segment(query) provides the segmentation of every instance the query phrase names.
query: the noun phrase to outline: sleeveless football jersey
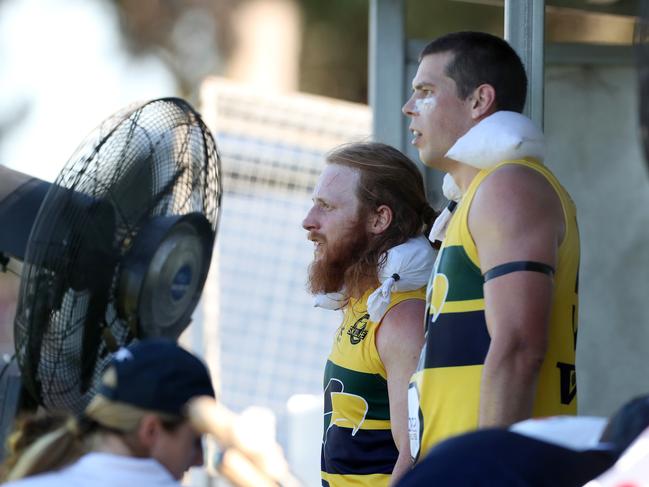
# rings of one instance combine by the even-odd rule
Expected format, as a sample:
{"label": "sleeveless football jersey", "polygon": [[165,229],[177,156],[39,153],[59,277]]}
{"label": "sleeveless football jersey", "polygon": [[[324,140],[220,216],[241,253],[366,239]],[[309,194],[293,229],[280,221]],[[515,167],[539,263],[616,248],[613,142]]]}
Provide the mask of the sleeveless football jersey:
{"label": "sleeveless football jersey", "polygon": [[554,278],[554,293],[548,333],[548,349],[540,371],[533,412],[534,417],[554,415],[576,414],[577,406],[576,393],[575,352],[577,335],[579,240],[575,207],[570,197],[551,172],[544,166],[534,161],[519,160],[503,162],[492,168],[481,170],[475,177],[452,216],[427,289],[426,340],[417,370],[411,381],[408,394],[409,404],[409,430],[412,454],[415,460],[419,459],[435,444],[448,437],[474,429],[478,426],[482,369],[490,343],[484,312],[483,278],[476,247],[468,228],[468,216],[470,205],[480,184],[491,172],[505,164],[518,164],[534,169],[544,176],[555,190],[561,202],[565,220],[565,236],[559,248],[557,266]]}
{"label": "sleeveless football jersey", "polygon": [[[322,485],[334,487],[347,486],[387,486],[399,453],[392,437],[386,372],[376,347],[376,332],[380,324],[369,320],[366,303],[371,290],[358,300],[351,299],[345,310],[342,323],[335,334],[332,349],[325,368],[323,387],[325,399],[324,414],[324,430],[321,460]],[[425,299],[425,288],[414,291],[392,293],[389,309],[401,302],[410,299]]]}

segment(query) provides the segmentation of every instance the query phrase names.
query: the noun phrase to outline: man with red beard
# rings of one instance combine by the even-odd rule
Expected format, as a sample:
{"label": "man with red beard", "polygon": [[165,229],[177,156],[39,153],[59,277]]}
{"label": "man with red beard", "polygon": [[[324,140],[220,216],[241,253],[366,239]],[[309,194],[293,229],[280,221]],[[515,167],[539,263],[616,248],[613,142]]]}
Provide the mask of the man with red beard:
{"label": "man with red beard", "polygon": [[321,473],[324,486],[381,486],[393,483],[410,468],[410,458],[407,419],[407,394],[409,378],[415,369],[424,340],[425,286],[434,261],[434,252],[424,233],[437,215],[427,202],[422,177],[416,165],[396,149],[379,143],[360,143],[343,146],[330,153],[313,194],[313,204],[302,224],[314,244],[314,260],[309,269],[309,291],[316,296],[316,306],[343,310],[342,322],[334,336],[332,351],[326,365],[324,377],[325,401]]}

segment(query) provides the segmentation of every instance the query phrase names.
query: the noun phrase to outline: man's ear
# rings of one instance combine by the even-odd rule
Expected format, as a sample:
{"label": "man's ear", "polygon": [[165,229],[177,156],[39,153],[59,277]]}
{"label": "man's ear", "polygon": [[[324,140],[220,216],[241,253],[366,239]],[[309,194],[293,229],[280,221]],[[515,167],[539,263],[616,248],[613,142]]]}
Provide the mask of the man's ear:
{"label": "man's ear", "polygon": [[382,233],[388,229],[392,221],[393,217],[393,213],[390,207],[386,205],[381,205],[372,212],[368,223],[369,225],[369,232],[372,234],[377,235]]}
{"label": "man's ear", "polygon": [[138,439],[141,445],[150,450],[156,442],[160,429],[162,426],[160,418],[154,414],[145,414],[140,421],[137,432]]}
{"label": "man's ear", "polygon": [[495,111],[496,107],[496,95],[494,87],[489,84],[482,84],[475,89],[471,96],[471,115],[474,120],[478,120]]}

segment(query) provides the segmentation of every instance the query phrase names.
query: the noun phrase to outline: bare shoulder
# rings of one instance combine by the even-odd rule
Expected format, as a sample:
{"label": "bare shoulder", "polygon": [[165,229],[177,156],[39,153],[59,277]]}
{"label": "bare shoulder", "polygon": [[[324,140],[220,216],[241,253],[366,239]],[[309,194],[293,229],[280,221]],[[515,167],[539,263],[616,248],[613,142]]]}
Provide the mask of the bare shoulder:
{"label": "bare shoulder", "polygon": [[510,225],[524,228],[545,223],[557,226],[559,232],[563,233],[564,218],[563,207],[556,191],[547,178],[537,171],[525,166],[514,164],[509,164],[498,168],[483,181],[477,191],[472,203],[469,218],[469,224],[471,228],[494,224],[501,228]]}
{"label": "bare shoulder", "polygon": [[502,166],[486,177],[475,194],[474,205],[478,207],[486,205],[510,204],[515,203],[518,208],[531,208],[543,206],[547,209],[547,204],[561,208],[560,200],[554,188],[545,176],[532,168],[516,164],[511,164]]}
{"label": "bare shoulder", "polygon": [[539,172],[524,166],[514,164],[502,166],[488,176],[479,187],[471,204],[468,220],[469,229],[478,250],[481,268],[484,272],[496,265],[515,260],[531,260],[554,265],[558,248],[565,234],[565,218],[560,198],[551,183]]}
{"label": "bare shoulder", "polygon": [[385,316],[377,332],[377,348],[381,357],[384,361],[392,355],[397,356],[403,353],[408,353],[416,349],[417,355],[423,346],[424,336],[424,327],[425,301],[421,299],[408,299],[397,304],[390,309]]}

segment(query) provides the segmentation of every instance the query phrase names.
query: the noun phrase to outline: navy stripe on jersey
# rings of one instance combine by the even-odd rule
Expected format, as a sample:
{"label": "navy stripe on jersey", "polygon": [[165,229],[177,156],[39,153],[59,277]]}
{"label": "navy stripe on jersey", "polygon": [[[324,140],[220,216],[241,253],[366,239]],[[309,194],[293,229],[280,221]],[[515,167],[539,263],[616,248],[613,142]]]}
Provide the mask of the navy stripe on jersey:
{"label": "navy stripe on jersey", "polygon": [[480,311],[440,314],[435,322],[428,324],[426,344],[426,357],[424,367],[429,368],[476,365],[483,365],[490,343],[490,337],[487,330],[484,311]]}
{"label": "navy stripe on jersey", "polygon": [[391,474],[399,454],[393,439],[391,430],[357,430],[355,435],[351,437],[352,429],[334,425],[326,433],[327,442],[322,448],[321,461],[321,470],[331,474],[354,475]]}

